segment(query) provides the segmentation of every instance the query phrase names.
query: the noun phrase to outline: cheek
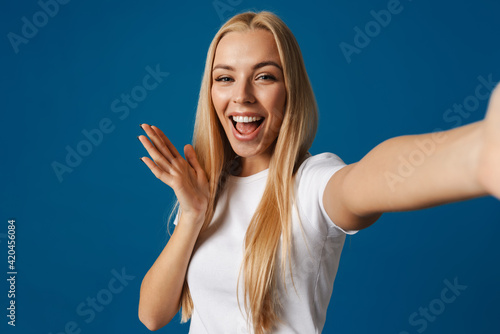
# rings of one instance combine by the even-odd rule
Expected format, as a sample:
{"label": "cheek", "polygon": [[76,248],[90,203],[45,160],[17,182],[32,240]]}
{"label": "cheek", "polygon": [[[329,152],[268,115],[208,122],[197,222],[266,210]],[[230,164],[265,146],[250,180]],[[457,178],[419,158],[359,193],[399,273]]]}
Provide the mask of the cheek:
{"label": "cheek", "polygon": [[273,112],[278,113],[283,113],[286,100],[286,91],[284,87],[285,86],[279,86],[270,94],[269,95],[269,101],[273,108]]}
{"label": "cheek", "polygon": [[211,99],[219,119],[222,123],[222,118],[224,118],[224,111],[225,109],[224,104],[224,100],[220,93],[217,89],[212,88],[211,91]]}
{"label": "cheek", "polygon": [[286,90],[283,86],[280,92],[280,102],[279,102],[281,106],[282,113],[284,113],[285,108],[286,104],[286,100],[287,96]]}
{"label": "cheek", "polygon": [[273,135],[278,135],[280,131],[281,127],[281,124],[283,124],[283,120],[285,112],[285,108],[286,96],[284,90],[283,90],[282,94],[278,94],[276,98],[273,102],[273,107],[272,111],[273,115],[273,122],[271,122],[270,126],[270,130],[275,134]]}
{"label": "cheek", "polygon": [[272,124],[272,130],[275,132],[279,132],[281,125],[283,121],[285,108],[286,104],[286,93],[284,89],[279,89],[281,90],[277,91],[270,102],[270,105],[273,119]]}
{"label": "cheek", "polygon": [[216,86],[212,86],[211,90],[211,94],[212,100],[215,106],[217,106],[220,108],[225,108],[227,105],[230,99],[231,94],[229,90],[225,89],[217,88]]}
{"label": "cheek", "polygon": [[211,96],[212,102],[216,109],[218,109],[219,103],[219,95],[217,91],[212,86],[211,91]]}

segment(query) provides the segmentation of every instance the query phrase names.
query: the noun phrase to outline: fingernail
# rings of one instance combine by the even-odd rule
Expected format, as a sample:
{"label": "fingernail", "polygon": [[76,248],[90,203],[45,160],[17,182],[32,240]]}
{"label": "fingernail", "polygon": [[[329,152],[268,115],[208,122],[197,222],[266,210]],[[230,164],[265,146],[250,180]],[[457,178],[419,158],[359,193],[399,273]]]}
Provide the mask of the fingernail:
{"label": "fingernail", "polygon": [[141,159],[143,158],[138,158],[143,162],[145,162]]}
{"label": "fingernail", "polygon": [[143,128],[142,127],[143,123],[140,123],[140,126],[142,130]]}
{"label": "fingernail", "polygon": [[140,139],[138,135],[137,137],[140,142]]}

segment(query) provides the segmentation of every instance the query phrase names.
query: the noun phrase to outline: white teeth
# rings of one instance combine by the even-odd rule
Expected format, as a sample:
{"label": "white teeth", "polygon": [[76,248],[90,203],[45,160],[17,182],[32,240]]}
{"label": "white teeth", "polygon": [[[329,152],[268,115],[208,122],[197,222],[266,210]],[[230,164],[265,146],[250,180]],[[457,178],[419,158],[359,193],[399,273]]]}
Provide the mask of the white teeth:
{"label": "white teeth", "polygon": [[232,116],[233,121],[237,122],[246,123],[258,121],[262,119],[262,117],[257,117],[239,116]]}

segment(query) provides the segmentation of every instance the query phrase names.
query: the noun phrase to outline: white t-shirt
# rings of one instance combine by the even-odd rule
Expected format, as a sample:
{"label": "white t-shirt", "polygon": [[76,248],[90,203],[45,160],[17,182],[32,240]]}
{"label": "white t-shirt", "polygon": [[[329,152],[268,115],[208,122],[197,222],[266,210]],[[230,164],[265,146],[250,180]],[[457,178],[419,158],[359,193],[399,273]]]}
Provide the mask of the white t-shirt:
{"label": "white t-shirt", "polygon": [[[346,234],[354,234],[358,231],[345,231],[339,227],[328,217],[322,202],[324,190],[331,176],[346,164],[333,153],[323,153],[306,159],[297,172],[295,189],[297,200],[293,210],[292,225],[292,268],[296,292],[291,281],[288,266],[286,286],[288,295],[285,291],[281,277],[281,256],[278,255],[277,285],[283,307],[281,317],[287,325],[279,324],[274,333],[321,333],[326,319],[327,308],[332,294],[333,287]],[[199,235],[187,272],[187,278],[194,307],[189,334],[234,334],[253,333],[252,329],[247,329],[244,305],[243,286],[243,274],[240,278],[239,298],[242,314],[238,306],[236,294],[237,279],[243,256],[244,238],[248,225],[263,194],[269,170],[268,169],[247,177],[230,176],[220,197],[211,223],[213,227]],[[302,231],[297,216],[297,210],[302,224]],[[279,243],[278,254],[282,249]]]}

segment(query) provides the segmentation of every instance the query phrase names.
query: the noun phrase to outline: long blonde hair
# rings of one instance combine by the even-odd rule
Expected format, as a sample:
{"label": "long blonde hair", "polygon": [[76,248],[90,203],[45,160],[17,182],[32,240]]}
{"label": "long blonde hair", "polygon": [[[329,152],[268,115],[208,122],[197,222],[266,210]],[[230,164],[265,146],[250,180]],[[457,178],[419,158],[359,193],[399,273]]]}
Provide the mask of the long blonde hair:
{"label": "long blonde hair", "polygon": [[[300,164],[305,158],[315,136],[317,127],[317,105],[309,80],[298,43],[290,30],[279,17],[269,11],[247,12],[236,15],[227,21],[216,34],[209,48],[199,96],[193,139],[193,144],[199,161],[206,173],[210,184],[210,198],[202,231],[207,228],[213,217],[217,201],[236,155],[232,149],[218,118],[211,99],[212,69],[216,49],[219,42],[224,35],[230,32],[240,32],[258,29],[263,29],[273,33],[283,68],[286,91],[286,103],[283,122],[275,145],[269,168],[267,183],[261,200],[252,218],[245,236],[245,248],[240,273],[243,268],[245,305],[247,317],[251,321],[255,333],[264,333],[271,330],[280,319],[280,310],[281,306],[276,294],[276,258],[281,237],[281,273],[284,283],[286,271],[286,261],[290,262],[292,202],[294,198],[294,176]],[[192,316],[193,304],[186,279],[181,296],[182,317],[180,322],[185,322]]]}

